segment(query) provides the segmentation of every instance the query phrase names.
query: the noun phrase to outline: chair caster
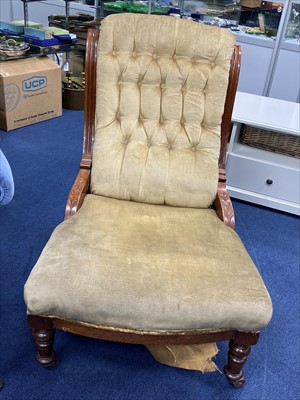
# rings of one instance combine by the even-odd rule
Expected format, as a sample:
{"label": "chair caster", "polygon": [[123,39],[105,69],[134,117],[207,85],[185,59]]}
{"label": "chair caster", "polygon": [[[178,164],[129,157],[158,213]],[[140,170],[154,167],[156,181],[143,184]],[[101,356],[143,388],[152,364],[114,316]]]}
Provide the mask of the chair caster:
{"label": "chair caster", "polygon": [[230,384],[236,388],[240,388],[244,386],[245,382],[243,371],[242,371],[238,374],[232,374],[228,371],[227,366],[225,366],[224,371],[224,373]]}
{"label": "chair caster", "polygon": [[57,359],[56,361],[56,356],[54,352],[51,357],[46,357],[48,358],[42,357],[38,354],[40,353],[36,353],[35,357],[37,362],[42,366],[45,368],[53,368],[57,366],[58,366],[59,363]]}

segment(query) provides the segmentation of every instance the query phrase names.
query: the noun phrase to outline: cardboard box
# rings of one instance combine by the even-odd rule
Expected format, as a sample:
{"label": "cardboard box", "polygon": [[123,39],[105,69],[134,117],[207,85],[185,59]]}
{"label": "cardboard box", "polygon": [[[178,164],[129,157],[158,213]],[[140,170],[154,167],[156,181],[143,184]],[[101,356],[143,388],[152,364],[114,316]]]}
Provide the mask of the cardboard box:
{"label": "cardboard box", "polygon": [[261,8],[261,0],[241,0],[240,4],[242,7],[253,8]]}
{"label": "cardboard box", "polygon": [[0,63],[0,128],[8,131],[62,115],[62,103],[61,70],[58,64],[46,57],[33,57],[19,60],[7,61]]}

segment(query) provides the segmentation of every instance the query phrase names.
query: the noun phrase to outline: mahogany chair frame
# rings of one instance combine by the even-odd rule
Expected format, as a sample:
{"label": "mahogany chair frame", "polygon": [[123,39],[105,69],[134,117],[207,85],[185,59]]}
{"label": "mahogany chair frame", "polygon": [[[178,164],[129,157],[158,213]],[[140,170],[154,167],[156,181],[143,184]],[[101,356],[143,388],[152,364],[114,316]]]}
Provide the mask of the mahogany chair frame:
{"label": "mahogany chair frame", "polygon": [[[96,325],[54,317],[49,317],[34,315],[27,315],[28,325],[32,328],[37,349],[36,360],[45,367],[56,365],[56,358],[53,346],[55,328],[93,338],[129,343],[142,344],[158,344],[162,345],[175,344],[195,344],[229,340],[228,362],[223,371],[230,383],[236,387],[241,387],[244,383],[243,365],[246,361],[252,345],[256,344],[259,338],[259,333],[243,332],[232,329],[222,329],[162,332],[135,330]],[[92,150],[95,132],[96,84],[96,73],[97,49],[99,38],[99,29],[89,29],[87,36],[85,67],[86,81],[85,96],[83,152],[79,172],[68,198],[65,211],[65,219],[70,218],[81,206],[85,196],[89,191],[92,162]],[[226,101],[221,128],[221,147],[219,163],[219,180],[217,194],[214,205],[217,215],[228,226],[234,229],[234,215],[232,205],[226,189],[226,175],[225,171],[226,155],[226,148],[230,131],[231,119],[239,75],[241,54],[240,46],[236,46],[232,57]]]}

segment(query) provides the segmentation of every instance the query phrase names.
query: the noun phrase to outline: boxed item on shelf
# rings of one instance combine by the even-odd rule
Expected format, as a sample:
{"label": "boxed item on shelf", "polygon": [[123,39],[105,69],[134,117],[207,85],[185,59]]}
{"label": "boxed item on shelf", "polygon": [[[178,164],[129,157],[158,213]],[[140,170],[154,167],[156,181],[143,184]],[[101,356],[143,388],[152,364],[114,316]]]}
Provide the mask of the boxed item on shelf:
{"label": "boxed item on shelf", "polygon": [[259,8],[261,5],[261,0],[241,0],[240,5],[244,7],[251,8]]}
{"label": "boxed item on shelf", "polygon": [[53,36],[52,32],[45,28],[40,28],[24,27],[24,35],[34,37],[41,39],[49,39],[53,38]]}
{"label": "boxed item on shelf", "polygon": [[[12,21],[10,22],[0,21],[0,29],[1,29],[9,31],[13,33],[20,34],[24,33],[25,22],[23,21]],[[28,21],[27,24],[28,27],[37,28],[39,28],[43,26],[42,24],[34,22]]]}
{"label": "boxed item on shelf", "polygon": [[42,39],[51,39],[54,37],[60,37],[71,40],[71,37],[68,30],[63,29],[54,27],[44,27],[36,28],[28,27],[24,27],[24,35],[27,36]]}
{"label": "boxed item on shelf", "polygon": [[33,57],[5,62],[1,64],[0,77],[0,128],[8,131],[62,115],[62,100],[61,77],[61,71],[59,65],[47,57]]}
{"label": "boxed item on shelf", "polygon": [[[99,29],[102,19],[94,20],[92,16],[84,14],[75,14],[69,16],[68,29],[70,34],[75,34],[76,36],[78,49],[85,50],[86,42],[86,38],[88,29],[90,28]],[[66,17],[63,15],[50,15],[48,17],[49,25],[49,29],[56,29],[65,27],[66,21],[65,22]]]}

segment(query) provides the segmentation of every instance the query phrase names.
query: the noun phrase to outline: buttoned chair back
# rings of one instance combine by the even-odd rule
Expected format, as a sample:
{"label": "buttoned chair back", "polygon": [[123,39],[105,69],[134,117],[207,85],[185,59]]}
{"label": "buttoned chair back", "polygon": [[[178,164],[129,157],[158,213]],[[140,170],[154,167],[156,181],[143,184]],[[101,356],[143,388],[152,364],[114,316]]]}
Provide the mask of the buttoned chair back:
{"label": "buttoned chair back", "polygon": [[91,186],[91,193],[115,198],[153,204],[206,208],[212,204],[216,195],[218,179],[218,164],[220,149],[221,124],[228,84],[229,69],[235,42],[234,36],[226,30],[216,29],[203,24],[191,23],[191,21],[159,16],[144,16],[130,14],[110,16],[103,21],[98,53],[96,119]]}

